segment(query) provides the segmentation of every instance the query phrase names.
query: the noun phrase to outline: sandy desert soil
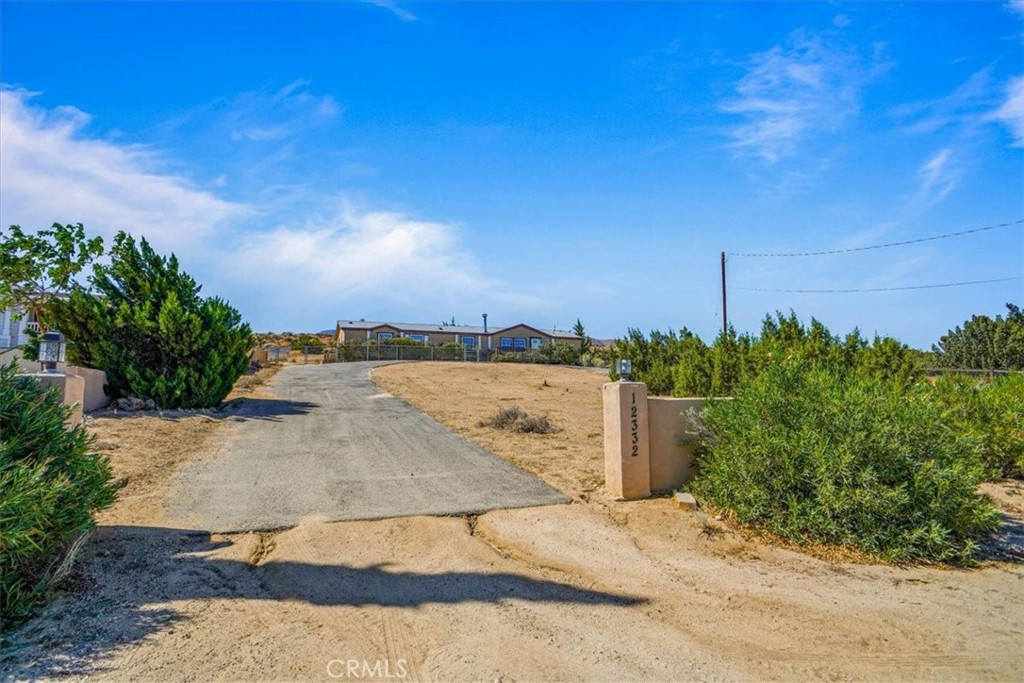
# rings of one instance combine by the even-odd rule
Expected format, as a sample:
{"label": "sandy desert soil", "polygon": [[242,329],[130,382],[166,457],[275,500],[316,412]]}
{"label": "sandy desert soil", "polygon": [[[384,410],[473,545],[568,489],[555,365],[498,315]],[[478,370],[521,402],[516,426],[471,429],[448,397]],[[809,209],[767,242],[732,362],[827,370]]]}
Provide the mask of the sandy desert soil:
{"label": "sandy desert soil", "polygon": [[[576,498],[574,504],[494,512],[463,518],[412,518],[328,524],[311,518],[284,532],[223,535],[161,526],[161,484],[185,459],[204,456],[203,448],[187,447],[184,437],[218,432],[227,421],[167,420],[161,438],[140,438],[143,428],[116,431],[104,425],[127,425],[133,420],[93,421],[116,465],[135,448],[149,476],[130,477],[124,491],[150,498],[146,506],[124,499],[104,515],[101,528],[84,552],[72,590],[8,639],[0,656],[0,669],[7,679],[192,680],[365,680],[504,681],[735,680],[1021,680],[1024,676],[1024,569],[1020,486],[995,486],[1008,517],[1000,557],[972,570],[834,564],[742,537],[699,513],[683,513],[662,499],[616,504],[601,492],[600,386],[605,377],[585,370],[533,366],[409,363],[377,369],[374,379],[383,387]],[[552,435],[507,435],[476,425],[509,403],[549,418],[566,431]]]}

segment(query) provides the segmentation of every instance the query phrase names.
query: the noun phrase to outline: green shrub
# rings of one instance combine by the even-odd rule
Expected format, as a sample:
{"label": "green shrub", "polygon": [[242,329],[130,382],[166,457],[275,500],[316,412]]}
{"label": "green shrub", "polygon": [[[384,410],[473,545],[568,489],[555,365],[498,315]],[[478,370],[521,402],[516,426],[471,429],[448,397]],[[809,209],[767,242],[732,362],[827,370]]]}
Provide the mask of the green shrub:
{"label": "green shrub", "polygon": [[1024,478],[1024,375],[1016,374],[992,379],[953,375],[939,377],[933,386],[933,392],[945,410],[946,417],[953,427],[980,440],[983,446],[983,459],[989,477],[993,479],[1008,477]]}
{"label": "green shrub", "polygon": [[64,424],[70,413],[55,390],[44,390],[33,378],[16,376],[17,367],[14,363],[0,367],[0,623],[15,622],[27,617],[46,597],[52,585],[60,579],[58,567],[77,537],[93,526],[92,514],[114,502],[115,493],[108,462],[101,456],[89,453],[90,441],[81,425],[68,430]]}
{"label": "green shrub", "polygon": [[299,350],[320,351],[324,349],[325,343],[317,336],[306,333],[302,333],[290,343],[291,350]]}
{"label": "green shrub", "polygon": [[236,310],[220,298],[203,298],[194,279],[179,269],[178,259],[158,256],[143,238],[138,246],[132,237],[122,232],[116,236],[109,266],[95,265],[91,292],[78,289],[66,300],[53,301],[52,318],[68,337],[68,359],[77,364],[104,370],[114,397],[132,396],[153,400],[163,408],[202,408],[218,406],[249,365],[249,352],[254,343],[253,335]]}
{"label": "green shrub", "polygon": [[704,412],[705,425],[711,434],[698,451],[698,474],[691,485],[694,493],[716,506],[733,512],[739,521],[798,543],[814,542],[853,547],[892,562],[968,562],[976,548],[975,537],[998,527],[998,515],[990,500],[974,492],[983,477],[979,440],[950,426],[927,388],[888,382],[853,372],[812,365],[806,358],[777,364],[738,389],[734,400],[714,402]]}

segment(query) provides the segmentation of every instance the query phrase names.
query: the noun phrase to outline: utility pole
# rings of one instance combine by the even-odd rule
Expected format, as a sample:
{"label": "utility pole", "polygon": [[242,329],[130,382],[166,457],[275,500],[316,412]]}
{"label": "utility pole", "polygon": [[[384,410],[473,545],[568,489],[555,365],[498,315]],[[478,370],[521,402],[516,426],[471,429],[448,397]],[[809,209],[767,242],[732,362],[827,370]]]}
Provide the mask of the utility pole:
{"label": "utility pole", "polygon": [[722,309],[723,333],[728,334],[727,302],[726,279],[726,254],[723,250],[721,253],[721,274],[722,296]]}

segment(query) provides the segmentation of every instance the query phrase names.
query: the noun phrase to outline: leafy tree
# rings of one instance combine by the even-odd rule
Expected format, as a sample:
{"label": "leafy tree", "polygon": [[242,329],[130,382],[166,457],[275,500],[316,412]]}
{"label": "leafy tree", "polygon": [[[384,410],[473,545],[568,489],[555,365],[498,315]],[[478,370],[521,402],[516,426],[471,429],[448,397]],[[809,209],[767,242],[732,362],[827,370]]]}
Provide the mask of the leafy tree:
{"label": "leafy tree", "polygon": [[91,293],[78,287],[67,300],[54,301],[53,318],[68,337],[69,359],[104,370],[114,395],[150,398],[164,408],[213,407],[219,405],[247,366],[254,335],[235,309],[222,299],[200,297],[200,287],[191,276],[181,271],[175,255],[167,258],[157,255],[144,238],[139,244],[123,231],[115,237],[110,266],[94,265]]}
{"label": "leafy tree", "polygon": [[1024,314],[1019,307],[1008,302],[1006,318],[998,316],[994,319],[984,315],[976,315],[964,323],[962,328],[958,326],[941,337],[938,343],[932,347],[937,365],[944,367],[983,369],[1024,369]]}
{"label": "leafy tree", "polygon": [[44,333],[50,326],[48,307],[51,300],[68,292],[74,283],[74,278],[91,262],[104,253],[101,237],[86,239],[83,224],[67,225],[54,223],[51,228],[32,233],[25,233],[19,225],[10,225],[9,234],[0,229],[0,309],[22,306],[32,313]]}

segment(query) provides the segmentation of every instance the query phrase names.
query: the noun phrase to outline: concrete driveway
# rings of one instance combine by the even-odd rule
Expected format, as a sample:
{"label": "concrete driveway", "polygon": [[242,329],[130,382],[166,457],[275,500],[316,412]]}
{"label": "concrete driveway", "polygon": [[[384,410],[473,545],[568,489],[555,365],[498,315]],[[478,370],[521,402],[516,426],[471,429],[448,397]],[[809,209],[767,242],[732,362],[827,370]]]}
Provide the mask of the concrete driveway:
{"label": "concrete driveway", "polygon": [[381,392],[369,381],[368,372],[377,362],[285,367],[266,388],[276,399],[245,399],[212,455],[189,464],[175,477],[168,500],[168,517],[185,525],[219,533],[279,529],[293,526],[307,516],[331,521],[376,519],[416,515],[464,515],[492,510],[564,503],[570,500],[555,489],[459,436],[399,399]]}

